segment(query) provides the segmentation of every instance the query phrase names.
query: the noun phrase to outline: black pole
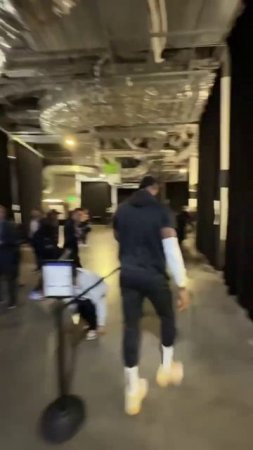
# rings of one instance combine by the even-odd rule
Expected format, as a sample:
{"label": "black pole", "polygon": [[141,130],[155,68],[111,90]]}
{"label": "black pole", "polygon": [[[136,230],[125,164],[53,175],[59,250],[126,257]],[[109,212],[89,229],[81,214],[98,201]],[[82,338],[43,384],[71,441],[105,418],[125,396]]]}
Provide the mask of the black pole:
{"label": "black pole", "polygon": [[63,324],[63,317],[64,305],[61,301],[57,301],[56,305],[55,314],[56,325],[58,336],[57,360],[58,383],[59,397],[65,397],[67,394],[67,382],[65,374],[65,340]]}
{"label": "black pole", "polygon": [[42,416],[41,421],[41,428],[42,436],[48,441],[54,443],[62,443],[72,438],[79,430],[85,418],[85,407],[83,401],[77,397],[68,393],[69,388],[65,371],[65,339],[63,321],[63,312],[65,306],[62,299],[56,300],[55,315],[55,321],[57,329],[58,340],[57,357],[57,372],[59,397],[47,407]]}
{"label": "black pole", "polygon": [[120,269],[118,267],[106,276],[100,279],[95,283],[86,289],[76,297],[67,303],[63,303],[63,298],[57,298],[55,306],[55,322],[57,330],[58,339],[57,358],[57,367],[58,387],[59,397],[47,407],[42,416],[41,421],[41,429],[43,437],[48,441],[55,443],[61,443],[70,439],[77,433],[82,423],[85,419],[85,407],[82,401],[78,397],[69,394],[69,389],[65,367],[65,336],[63,322],[63,315],[65,307],[69,306],[83,296],[93,288],[100,284],[103,280],[115,273]]}

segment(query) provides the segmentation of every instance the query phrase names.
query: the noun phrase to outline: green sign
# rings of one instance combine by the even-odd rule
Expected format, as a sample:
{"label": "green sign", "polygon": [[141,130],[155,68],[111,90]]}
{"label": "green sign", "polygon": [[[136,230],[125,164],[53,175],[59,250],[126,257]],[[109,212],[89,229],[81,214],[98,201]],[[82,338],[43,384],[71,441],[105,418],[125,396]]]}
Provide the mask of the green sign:
{"label": "green sign", "polygon": [[108,162],[103,165],[103,170],[104,174],[108,175],[117,174],[120,172],[120,164],[117,162]]}
{"label": "green sign", "polygon": [[77,197],[73,196],[68,196],[66,200],[68,202],[76,202],[77,201]]}

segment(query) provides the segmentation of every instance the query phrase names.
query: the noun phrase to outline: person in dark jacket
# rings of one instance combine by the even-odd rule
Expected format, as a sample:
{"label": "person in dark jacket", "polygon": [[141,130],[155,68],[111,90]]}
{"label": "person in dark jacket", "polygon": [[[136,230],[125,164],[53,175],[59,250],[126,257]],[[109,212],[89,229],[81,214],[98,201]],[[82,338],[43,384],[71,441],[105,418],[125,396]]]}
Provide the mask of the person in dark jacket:
{"label": "person in dark jacket", "polygon": [[171,293],[166,272],[167,265],[178,287],[178,305],[180,309],[185,309],[188,304],[188,297],[186,289],[186,272],[181,252],[178,243],[172,219],[165,208],[155,198],[159,190],[159,185],[153,177],[147,176],[142,181],[139,189],[129,200],[120,206],[114,217],[114,232],[119,244],[119,257],[121,265],[120,284],[122,297],[124,322],[123,341],[123,356],[125,367],[126,388],[125,393],[125,410],[127,414],[132,415],[138,414],[141,409],[142,402],[147,392],[147,382],[139,377],[138,367],[139,363],[140,329],[140,322],[144,298],[150,299],[160,320],[161,328],[161,339],[162,361],[157,373],[157,383],[163,387],[173,384],[180,384],[183,377],[183,368],[182,364],[173,360],[173,354],[175,335],[175,324]]}
{"label": "person in dark jacket", "polygon": [[5,283],[7,286],[8,304],[8,308],[12,309],[16,307],[17,297],[17,252],[18,242],[16,230],[15,225],[7,220],[7,215],[5,206],[0,205],[0,301],[4,301],[3,294],[3,284]]}
{"label": "person in dark jacket", "polygon": [[88,235],[91,231],[91,227],[90,216],[88,209],[83,209],[82,213],[82,217],[81,222],[79,227],[80,229],[81,237],[81,241],[86,247],[87,245],[87,239]]}
{"label": "person in dark jacket", "polygon": [[64,250],[67,250],[69,253],[68,257],[73,260],[76,267],[82,267],[80,261],[78,245],[81,238],[82,233],[81,224],[83,212],[82,208],[77,208],[70,214],[70,218],[66,221],[64,229]]}
{"label": "person in dark jacket", "polygon": [[183,207],[180,211],[177,216],[177,233],[180,246],[182,246],[183,241],[186,239],[186,235],[187,225],[191,224],[190,215],[187,210],[187,207]]}
{"label": "person in dark jacket", "polygon": [[55,220],[55,215],[49,212],[46,218],[41,221],[38,229],[34,235],[34,243],[36,247],[39,260],[39,269],[41,267],[43,260],[58,259],[60,257],[61,251],[58,246],[58,227]]}
{"label": "person in dark jacket", "polygon": [[60,213],[57,210],[53,209],[48,212],[47,217],[51,224],[54,229],[55,238],[54,239],[57,245],[58,245],[59,239],[59,222],[58,217]]}
{"label": "person in dark jacket", "polygon": [[[38,257],[38,266],[41,270],[44,261],[51,260],[55,260],[59,259],[62,254],[62,250],[58,246],[58,229],[56,226],[55,217],[54,213],[53,215],[49,212],[46,218],[41,221],[38,229],[34,235],[34,244]],[[39,276],[39,280],[35,289],[31,292],[29,296],[31,300],[40,300],[42,297],[42,278],[43,277]]]}

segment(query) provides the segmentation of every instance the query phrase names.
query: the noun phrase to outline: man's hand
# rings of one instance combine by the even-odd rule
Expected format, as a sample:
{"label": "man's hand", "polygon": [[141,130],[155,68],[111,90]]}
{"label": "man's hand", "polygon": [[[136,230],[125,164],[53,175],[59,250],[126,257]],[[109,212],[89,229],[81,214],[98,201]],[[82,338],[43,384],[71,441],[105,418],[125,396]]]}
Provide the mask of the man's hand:
{"label": "man's hand", "polygon": [[190,299],[188,291],[184,288],[180,288],[178,293],[178,297],[177,306],[179,311],[183,311],[187,309],[188,309],[190,303]]}

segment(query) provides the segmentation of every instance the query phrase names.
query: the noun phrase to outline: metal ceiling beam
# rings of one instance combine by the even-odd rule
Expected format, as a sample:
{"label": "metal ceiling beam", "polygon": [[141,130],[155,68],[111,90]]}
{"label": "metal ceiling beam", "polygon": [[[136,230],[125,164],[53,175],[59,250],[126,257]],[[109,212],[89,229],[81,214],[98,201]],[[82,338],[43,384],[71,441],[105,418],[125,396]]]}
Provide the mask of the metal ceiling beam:
{"label": "metal ceiling beam", "polygon": [[12,136],[12,134],[4,128],[0,127],[0,130],[6,134],[10,140],[14,141],[25,147],[25,148],[35,154],[39,157],[43,159],[44,158],[43,154],[42,154],[38,151],[29,145],[24,141],[18,137],[16,136]]}
{"label": "metal ceiling beam", "polygon": [[[121,138],[130,138],[141,137],[146,138],[150,137],[163,140],[167,132],[172,132],[176,130],[180,126],[186,126],[191,124],[183,122],[178,122],[171,125],[164,125],[164,124],[152,126],[153,125],[149,125],[138,127],[133,127],[123,128],[117,127],[110,129],[97,129],[93,135],[96,138],[114,139]],[[39,144],[57,144],[62,141],[62,135],[54,134],[43,134],[39,131],[29,131],[24,130],[23,132],[10,132],[12,135],[17,137],[28,143]],[[82,139],[87,140],[88,133],[80,133],[76,135],[76,140],[82,142]]]}

